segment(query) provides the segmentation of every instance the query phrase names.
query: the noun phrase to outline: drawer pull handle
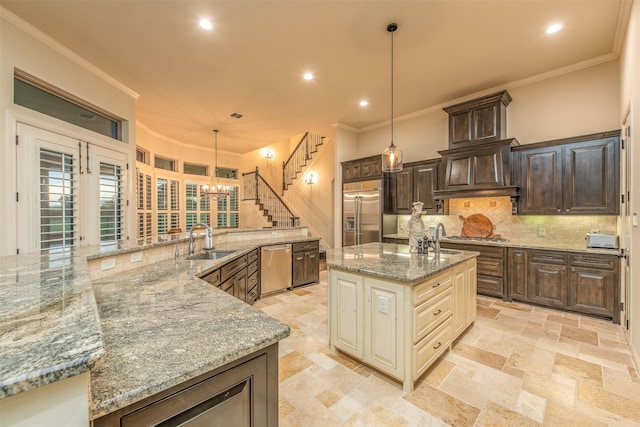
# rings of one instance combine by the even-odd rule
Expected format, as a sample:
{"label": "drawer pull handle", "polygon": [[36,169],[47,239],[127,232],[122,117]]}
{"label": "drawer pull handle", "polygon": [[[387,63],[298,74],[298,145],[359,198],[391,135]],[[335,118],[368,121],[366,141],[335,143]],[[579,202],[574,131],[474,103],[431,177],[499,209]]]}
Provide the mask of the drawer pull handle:
{"label": "drawer pull handle", "polygon": [[432,348],[435,349],[439,349],[437,348],[441,347],[442,343],[440,342],[439,341],[437,345]]}
{"label": "drawer pull handle", "polygon": [[433,285],[432,287],[435,288],[439,287],[441,285],[438,281],[438,283]]}
{"label": "drawer pull handle", "polygon": [[441,309],[438,309],[437,311],[432,314],[435,316],[436,316],[442,313]]}

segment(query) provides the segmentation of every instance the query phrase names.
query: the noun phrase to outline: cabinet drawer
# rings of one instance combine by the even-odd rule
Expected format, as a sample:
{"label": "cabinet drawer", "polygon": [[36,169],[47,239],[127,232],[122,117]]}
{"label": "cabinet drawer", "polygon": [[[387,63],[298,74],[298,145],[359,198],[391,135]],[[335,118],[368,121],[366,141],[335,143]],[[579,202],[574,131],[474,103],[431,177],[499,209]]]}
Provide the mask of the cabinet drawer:
{"label": "cabinet drawer", "polygon": [[413,350],[414,354],[413,378],[415,380],[447,349],[451,342],[451,317],[445,321],[429,335],[416,345]]}
{"label": "cabinet drawer", "polygon": [[220,280],[223,281],[227,280],[230,277],[237,273],[240,269],[245,267],[247,263],[247,256],[245,255],[236,259],[221,267],[221,276]]}
{"label": "cabinet drawer", "polygon": [[450,269],[431,278],[415,286],[413,292],[413,305],[416,306],[420,305],[428,299],[440,294],[441,293],[452,287],[452,270]]}
{"label": "cabinet drawer", "polygon": [[571,266],[577,266],[589,268],[611,270],[615,270],[616,266],[619,261],[617,256],[604,255],[592,254],[569,254],[570,262]]}
{"label": "cabinet drawer", "polygon": [[207,282],[214,286],[219,286],[220,282],[220,270],[218,269],[202,277],[201,278]]}
{"label": "cabinet drawer", "polygon": [[247,274],[250,275],[257,271],[258,268],[258,264],[257,260],[255,261],[250,263],[248,267],[247,268]]}
{"label": "cabinet drawer", "polygon": [[234,295],[235,279],[235,277],[232,278],[222,283],[220,287],[220,289],[230,294],[230,295]]}
{"label": "cabinet drawer", "polygon": [[413,342],[416,343],[426,336],[440,323],[445,319],[451,316],[451,299],[452,289],[449,289],[432,299],[429,299],[419,306],[414,308],[413,319]]}
{"label": "cabinet drawer", "polygon": [[541,251],[537,250],[530,250],[530,262],[544,263],[553,264],[567,264],[567,253],[565,252]]}
{"label": "cabinet drawer", "polygon": [[258,294],[258,290],[257,286],[253,288],[255,289],[250,290],[247,294],[247,298],[246,302],[249,304],[251,304],[256,301]]}
{"label": "cabinet drawer", "polygon": [[248,290],[252,290],[257,284],[258,282],[258,273],[256,272],[252,273],[254,274],[249,275],[247,282],[247,288]]}
{"label": "cabinet drawer", "polygon": [[251,263],[257,260],[258,258],[258,250],[255,250],[247,254],[247,263]]}
{"label": "cabinet drawer", "polygon": [[304,242],[294,243],[292,246],[292,252],[296,253],[297,252],[319,251],[319,241],[312,241],[310,242]]}
{"label": "cabinet drawer", "polygon": [[480,256],[477,260],[477,268],[478,274],[480,274],[498,277],[504,277],[504,260],[501,258],[489,258],[484,256]]}

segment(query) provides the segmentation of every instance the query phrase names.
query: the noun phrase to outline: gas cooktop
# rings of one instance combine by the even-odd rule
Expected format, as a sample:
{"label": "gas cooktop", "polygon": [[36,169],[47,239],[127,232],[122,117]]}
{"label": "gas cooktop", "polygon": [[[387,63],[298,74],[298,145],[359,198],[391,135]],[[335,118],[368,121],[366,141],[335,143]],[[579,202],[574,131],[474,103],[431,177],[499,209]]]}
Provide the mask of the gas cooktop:
{"label": "gas cooktop", "polygon": [[446,239],[457,240],[461,240],[482,241],[493,242],[500,243],[505,242],[508,240],[500,237],[480,237],[458,236],[445,236]]}

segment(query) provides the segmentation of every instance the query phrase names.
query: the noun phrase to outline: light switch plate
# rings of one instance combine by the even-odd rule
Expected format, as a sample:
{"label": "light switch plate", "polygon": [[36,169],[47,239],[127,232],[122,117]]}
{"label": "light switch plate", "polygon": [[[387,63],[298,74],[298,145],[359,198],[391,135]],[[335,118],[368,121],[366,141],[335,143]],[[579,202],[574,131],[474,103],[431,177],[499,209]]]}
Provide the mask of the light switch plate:
{"label": "light switch plate", "polygon": [[638,226],[638,214],[636,213],[635,212],[632,216],[632,225],[634,226]]}
{"label": "light switch plate", "polygon": [[546,233],[546,232],[545,228],[540,227],[539,229],[538,227],[538,236],[541,237],[545,237]]}

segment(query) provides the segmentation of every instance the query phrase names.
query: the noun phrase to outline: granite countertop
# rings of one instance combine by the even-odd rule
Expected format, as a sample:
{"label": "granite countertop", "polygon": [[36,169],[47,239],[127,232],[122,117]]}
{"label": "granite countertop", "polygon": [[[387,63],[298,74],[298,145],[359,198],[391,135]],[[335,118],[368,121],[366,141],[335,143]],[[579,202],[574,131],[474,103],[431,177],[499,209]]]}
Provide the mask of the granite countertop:
{"label": "granite countertop", "polygon": [[[171,284],[175,306],[176,313],[208,306],[203,312],[224,312],[222,305],[232,307],[233,312],[248,319],[249,329],[238,328],[236,323],[223,322],[218,328],[205,330],[209,335],[216,335],[224,328],[249,334],[256,330],[263,331],[263,335],[240,341],[236,337],[226,354],[208,355],[203,366],[193,366],[186,376],[200,369],[214,368],[217,363],[222,364],[241,356],[242,351],[234,344],[244,345],[249,353],[278,341],[289,334],[288,326],[282,324],[266,327],[270,318],[248,305],[227,295],[194,276],[205,273],[253,249],[270,244],[292,243],[319,239],[306,236],[282,236],[275,230],[270,238],[240,240],[216,244],[216,249],[238,251],[224,259],[191,261],[184,259],[161,262],[97,281],[99,288],[91,282],[86,260],[146,249],[168,243],[156,242],[146,246],[125,244],[112,247],[90,246],[75,248],[60,254],[35,253],[0,257],[0,398],[10,396],[93,370],[100,373],[100,401],[95,404],[95,414],[117,406],[106,394],[110,389],[105,380],[105,372],[110,372],[109,361],[113,360],[113,334],[119,335],[116,325],[123,327],[127,322],[102,323],[108,318],[114,320],[117,313],[111,313],[105,305],[134,319],[138,314],[140,301],[153,301],[155,291],[160,292]],[[129,286],[123,295],[131,298],[131,306],[105,291],[110,286],[123,288]],[[128,390],[122,397],[122,403],[128,402],[131,396],[147,393],[143,390]],[[163,330],[178,326],[191,317],[186,315],[175,325],[165,324]],[[268,322],[255,329],[255,321]],[[147,390],[154,390],[160,384],[152,383]],[[175,321],[175,317],[166,316],[168,323]],[[176,292],[181,288],[185,292],[182,297]],[[100,295],[100,304],[96,304],[96,295]],[[130,280],[138,276],[138,283]],[[152,347],[151,340],[144,344]]]}
{"label": "granite countertop", "polygon": [[93,285],[103,332],[105,353],[101,364],[91,372],[91,420],[102,416],[280,341],[290,334],[289,326],[197,278],[205,271],[225,263],[230,259],[210,261],[168,260],[95,281]]}
{"label": "granite countertop", "polygon": [[98,362],[103,354],[102,335],[94,296],[87,267],[85,250],[74,250],[56,255],[32,254],[0,257],[0,398],[14,395],[24,391],[90,371]]}
{"label": "granite countertop", "polygon": [[[450,239],[445,236],[441,238],[441,242],[488,246],[509,247],[513,247],[531,249],[539,249],[558,250],[596,254],[616,255],[621,251],[618,249],[594,248],[587,248],[584,243],[568,243],[546,242],[533,242],[526,240],[515,238],[510,238],[503,242],[499,242],[480,240],[472,240]],[[408,236],[405,234],[385,234],[384,238],[402,239],[408,241]]]}
{"label": "granite countertop", "polygon": [[442,253],[439,259],[435,258],[432,250],[428,255],[420,254],[410,254],[408,245],[389,243],[379,243],[375,242],[365,244],[332,249],[327,250],[326,261],[329,268],[337,268],[359,273],[363,273],[387,279],[414,284],[423,281],[427,278],[460,263],[478,256],[479,252],[460,251],[456,254]]}

